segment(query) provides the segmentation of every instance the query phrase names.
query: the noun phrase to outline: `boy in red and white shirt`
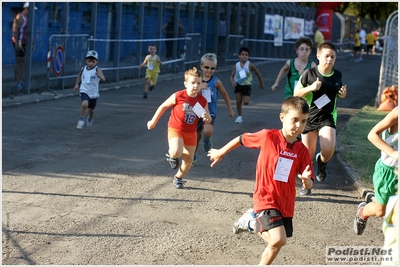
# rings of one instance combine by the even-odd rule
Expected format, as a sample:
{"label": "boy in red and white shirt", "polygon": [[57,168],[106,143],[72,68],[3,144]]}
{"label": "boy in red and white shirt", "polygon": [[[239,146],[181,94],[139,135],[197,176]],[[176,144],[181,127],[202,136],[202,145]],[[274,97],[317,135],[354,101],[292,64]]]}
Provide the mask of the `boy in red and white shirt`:
{"label": "boy in red and white shirt", "polygon": [[280,116],[283,126],[281,130],[273,129],[266,129],[253,133],[245,133],[233,139],[219,150],[211,149],[208,154],[212,162],[211,167],[220,161],[230,151],[241,146],[260,149],[256,167],[256,178],[253,196],[254,208],[249,210],[233,224],[234,233],[246,230],[258,233],[269,244],[262,255],[259,265],[271,264],[281,249],[286,243],[287,237],[291,237],[293,231],[292,220],[294,212],[296,193],[296,176],[300,179],[304,187],[308,189],[312,187],[314,182],[314,175],[308,150],[297,136],[302,132],[306,124],[309,112],[309,107],[306,101],[299,97],[289,97],[283,102]]}
{"label": "boy in red and white shirt", "polygon": [[[172,169],[179,169],[174,177],[173,182],[174,186],[178,189],[182,189],[186,181],[182,180],[191,168],[197,143],[197,128],[198,120],[201,119],[207,124],[212,121],[208,108],[207,99],[200,94],[202,87],[202,74],[198,69],[193,68],[186,71],[184,84],[186,89],[178,91],[174,93],[158,107],[153,117],[147,124],[148,130],[153,129],[166,110],[172,107],[171,113],[168,124],[168,136],[169,150],[167,155],[166,155]],[[182,157],[182,165],[179,164],[179,157]]]}

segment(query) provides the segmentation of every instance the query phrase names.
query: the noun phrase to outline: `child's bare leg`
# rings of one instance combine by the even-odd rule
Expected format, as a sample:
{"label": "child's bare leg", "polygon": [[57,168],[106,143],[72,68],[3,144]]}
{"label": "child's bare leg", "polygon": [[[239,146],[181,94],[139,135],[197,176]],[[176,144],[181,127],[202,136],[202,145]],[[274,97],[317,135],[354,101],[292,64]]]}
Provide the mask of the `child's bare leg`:
{"label": "child's bare leg", "polygon": [[148,90],[149,84],[150,84],[150,80],[151,79],[147,78],[145,79],[144,90],[145,94]]}
{"label": "child's bare leg", "polygon": [[[394,206],[392,215],[391,220],[393,225],[394,225],[395,231],[395,235],[398,239],[399,230],[398,232],[399,227],[398,222],[398,200],[397,200]],[[398,245],[398,241],[397,239],[397,243]]]}
{"label": "child's bare leg", "polygon": [[88,111],[89,115],[89,119],[92,120],[94,116],[94,109],[90,108],[89,109],[89,113]]}
{"label": "child's bare leg", "polygon": [[258,265],[270,265],[276,257],[278,254],[281,248],[285,245],[287,240],[286,233],[284,226],[280,226],[275,228],[274,228],[259,234],[268,245],[262,254],[261,259]]}
{"label": "child's bare leg", "polygon": [[196,146],[185,146],[183,147],[182,162],[178,171],[175,176],[178,178],[182,178],[187,174],[190,169],[192,165],[194,155],[195,149],[196,151]]}
{"label": "child's bare leg", "polygon": [[242,99],[244,105],[248,105],[250,101],[250,96],[243,96]]}
{"label": "child's bare leg", "polygon": [[242,116],[242,95],[243,94],[239,93],[234,94],[236,95],[236,104],[238,115],[238,116]]}
{"label": "child's bare leg", "polygon": [[205,136],[209,138],[212,137],[213,133],[214,126],[211,124],[204,124],[204,130],[203,128],[204,133],[204,137]]}
{"label": "child's bare leg", "polygon": [[169,149],[168,151],[169,155],[173,158],[179,158],[182,154],[184,149],[183,146],[183,139],[180,137],[173,137],[168,141],[169,145]]}
{"label": "child's bare leg", "polygon": [[316,149],[316,145],[318,136],[318,132],[309,132],[306,134],[302,134],[302,140],[303,144],[307,147],[309,151],[310,157],[312,164],[314,163],[314,157]]}
{"label": "child's bare leg", "polygon": [[81,105],[80,114],[80,118],[84,118],[86,113],[86,111],[88,107],[88,102],[89,101],[85,100],[83,101],[82,101]]}
{"label": "child's bare leg", "polygon": [[321,161],[325,163],[329,161],[333,155],[335,151],[336,141],[336,129],[333,128],[328,126],[327,126],[320,128],[319,135],[319,141],[321,149]]}

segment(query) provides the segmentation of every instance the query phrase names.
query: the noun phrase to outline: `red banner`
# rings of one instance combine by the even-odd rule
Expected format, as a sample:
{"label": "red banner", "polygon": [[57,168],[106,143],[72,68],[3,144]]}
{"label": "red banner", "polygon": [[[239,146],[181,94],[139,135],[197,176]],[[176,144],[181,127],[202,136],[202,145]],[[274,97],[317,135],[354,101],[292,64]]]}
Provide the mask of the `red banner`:
{"label": "red banner", "polygon": [[326,40],[331,40],[332,30],[333,11],[334,9],[335,8],[341,4],[341,2],[320,2],[317,7],[315,22],[321,32],[324,36],[325,41]]}

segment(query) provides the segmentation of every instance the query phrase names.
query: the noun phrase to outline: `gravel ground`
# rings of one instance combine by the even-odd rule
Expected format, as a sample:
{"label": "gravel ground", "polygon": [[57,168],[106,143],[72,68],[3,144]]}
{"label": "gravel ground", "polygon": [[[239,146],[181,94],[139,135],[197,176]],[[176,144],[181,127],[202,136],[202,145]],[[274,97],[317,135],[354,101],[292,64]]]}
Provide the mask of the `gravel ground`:
{"label": "gravel ground", "polygon": [[[2,220],[3,228],[2,243],[2,265],[256,265],[266,245],[259,236],[250,233],[232,234],[232,225],[252,204],[252,198],[257,150],[239,148],[229,154],[214,168],[209,167],[210,163],[204,151],[199,150],[199,159],[186,177],[187,183],[184,190],[176,190],[172,184],[173,173],[164,157],[167,150],[166,127],[169,111],[163,117],[155,129],[148,132],[146,125],[160,103],[176,90],[183,88],[183,73],[179,73],[174,79],[167,79],[161,75],[159,82],[147,99],[142,99],[143,85],[141,81],[119,89],[101,92],[92,128],[79,131],[75,127],[78,118],[80,101],[78,95],[30,104],[5,107],[3,99],[2,180]],[[381,229],[382,219],[371,218],[364,234],[358,237],[353,231],[352,224],[357,206],[361,199],[352,179],[335,155],[328,165],[329,176],[325,182],[316,184],[311,197],[297,196],[294,223],[294,234],[273,263],[280,265],[326,265],[325,252],[327,246],[379,246],[383,244]],[[276,93],[270,89],[283,62],[274,62],[258,66],[267,88],[259,90],[257,81],[254,85],[250,105],[243,108],[244,124],[235,124],[221,99],[214,135],[214,147],[218,148],[243,132],[251,132],[266,128],[280,128],[279,113],[283,95],[284,81]],[[378,87],[380,56],[357,65],[345,59],[337,60],[337,68],[342,72],[349,91],[347,99],[338,99],[339,115],[338,130],[361,107],[374,98]],[[216,72],[228,91],[235,111],[235,98],[229,82],[230,69]],[[73,93],[69,88],[66,93]]]}

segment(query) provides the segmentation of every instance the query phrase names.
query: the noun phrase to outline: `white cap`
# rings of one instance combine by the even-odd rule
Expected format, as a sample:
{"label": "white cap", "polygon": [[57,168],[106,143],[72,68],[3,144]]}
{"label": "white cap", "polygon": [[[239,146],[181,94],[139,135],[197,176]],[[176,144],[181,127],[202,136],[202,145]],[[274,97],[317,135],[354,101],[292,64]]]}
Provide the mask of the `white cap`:
{"label": "white cap", "polygon": [[86,58],[91,57],[96,58],[98,61],[98,54],[95,50],[91,50],[87,52]]}
{"label": "white cap", "polygon": [[[28,8],[29,6],[29,2],[25,2],[23,6],[23,8]],[[39,9],[35,6],[34,9],[35,10]]]}

